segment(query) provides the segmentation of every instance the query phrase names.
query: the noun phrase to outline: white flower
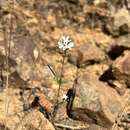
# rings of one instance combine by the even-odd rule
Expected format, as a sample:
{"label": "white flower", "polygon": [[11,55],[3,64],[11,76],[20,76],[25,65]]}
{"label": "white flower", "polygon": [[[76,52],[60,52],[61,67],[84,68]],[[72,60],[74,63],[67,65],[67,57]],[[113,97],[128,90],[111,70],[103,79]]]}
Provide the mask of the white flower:
{"label": "white flower", "polygon": [[58,41],[58,45],[60,49],[64,49],[62,50],[64,51],[68,49],[72,49],[70,48],[74,47],[74,43],[72,41],[69,37],[69,36],[64,37],[66,36],[64,36]]}
{"label": "white flower", "polygon": [[62,97],[62,100],[67,101],[68,97],[65,93]]}

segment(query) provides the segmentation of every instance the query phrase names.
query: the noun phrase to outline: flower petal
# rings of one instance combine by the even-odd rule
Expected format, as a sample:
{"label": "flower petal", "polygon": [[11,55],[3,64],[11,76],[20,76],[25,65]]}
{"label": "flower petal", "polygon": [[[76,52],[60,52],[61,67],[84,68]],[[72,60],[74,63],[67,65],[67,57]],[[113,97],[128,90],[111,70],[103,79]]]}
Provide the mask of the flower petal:
{"label": "flower petal", "polygon": [[69,37],[70,36],[65,36],[67,37],[63,36],[58,42],[58,44],[59,48],[63,50],[64,51],[68,49],[72,49],[70,48],[74,47],[74,43],[72,41]]}

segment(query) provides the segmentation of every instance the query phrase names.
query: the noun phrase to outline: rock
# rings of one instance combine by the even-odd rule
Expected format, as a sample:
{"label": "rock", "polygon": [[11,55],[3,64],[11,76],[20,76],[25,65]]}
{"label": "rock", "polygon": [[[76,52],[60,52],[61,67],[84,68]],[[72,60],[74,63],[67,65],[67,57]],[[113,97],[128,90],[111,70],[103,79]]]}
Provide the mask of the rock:
{"label": "rock", "polygon": [[20,122],[19,126],[16,128],[19,130],[28,130],[32,129],[37,130],[55,130],[55,129],[51,123],[41,114],[43,113],[38,112],[40,111],[35,110],[31,112],[26,114],[27,115],[23,118],[23,122]]}
{"label": "rock", "polygon": [[123,54],[123,55],[116,59],[112,66],[112,70],[113,74],[116,79],[125,81],[128,86],[130,82],[130,51],[125,51]]}
{"label": "rock", "polygon": [[115,38],[115,42],[117,46],[121,46],[127,49],[130,49],[130,43],[129,45],[130,38],[130,34],[125,34],[127,35],[120,36],[117,38]]}
{"label": "rock", "polygon": [[123,80],[119,80],[114,77],[112,70],[113,69],[109,66],[100,76],[99,80],[107,83],[113,88],[121,95],[124,95],[127,88],[127,86]]}
{"label": "rock", "polygon": [[86,74],[84,75],[78,79],[78,84],[75,86],[76,90],[76,91],[72,106],[70,109],[70,117],[74,119],[85,121],[90,123],[97,124],[104,127],[109,128],[111,127],[115,120],[115,119],[120,111],[121,109],[121,98],[115,90],[107,85],[98,80],[97,77],[94,76],[90,74]]}
{"label": "rock", "polygon": [[130,38],[130,34],[125,34],[127,35],[123,35],[118,37],[113,40],[115,40],[112,45],[109,45],[109,49],[107,51],[108,55],[110,59],[114,60],[120,56],[122,55],[125,50],[130,50],[130,43],[129,45]]}
{"label": "rock", "polygon": [[111,35],[116,36],[117,36],[129,33],[130,31],[130,18],[129,11],[125,8],[121,8],[121,9],[117,11],[117,12],[113,14],[113,18],[110,20],[106,26],[107,30]]}
{"label": "rock", "polygon": [[[7,95],[7,89],[5,92],[5,90],[1,93],[0,94],[0,112],[1,110],[0,119],[0,127],[2,130],[2,126],[6,126],[8,129],[9,130],[31,130],[29,129],[38,130],[55,130],[52,124],[45,118],[43,114],[36,109],[32,109],[29,111],[24,112],[22,106],[23,102],[21,100],[20,102],[20,97],[19,93],[20,91],[19,89],[15,89],[9,88],[9,94],[7,99],[5,98]],[[5,115],[5,105],[3,105],[7,102],[10,107],[8,107],[8,113],[6,117]]]}
{"label": "rock", "polygon": [[101,62],[101,61],[105,60],[105,55],[103,51],[99,48],[94,45],[88,44],[87,43],[82,45],[81,46],[76,48],[77,49],[73,49],[70,53],[68,57],[68,59],[72,64],[77,65],[77,63],[78,61],[78,65],[81,67],[84,66],[88,64],[92,64]]}
{"label": "rock", "polygon": [[111,0],[108,2],[117,9],[115,10],[122,8],[124,4],[124,0],[120,1],[121,0],[113,0],[115,1]]}
{"label": "rock", "polygon": [[[124,26],[122,25],[126,25],[128,28],[128,30],[122,30],[128,32],[130,27],[130,21],[129,23],[130,17],[128,10],[127,10],[124,8],[123,8],[121,9],[115,14],[114,19],[114,25],[115,29],[119,29],[119,28]],[[123,28],[122,27],[122,29],[123,29]],[[124,29],[125,29],[125,28],[124,27]],[[127,29],[127,28],[126,27],[126,29]]]}
{"label": "rock", "polygon": [[[9,59],[10,69],[10,74],[8,75],[12,76],[16,84],[17,80],[21,80],[19,79],[23,80],[20,82],[28,82],[30,85],[30,87],[36,86],[40,86],[43,84],[45,84],[45,81],[50,78],[53,79],[53,77],[52,73],[47,66],[47,62],[43,59],[41,59],[40,55],[40,51],[41,51],[37,45],[35,43],[31,36],[24,30],[25,32],[23,33],[27,33],[26,36],[23,34],[17,34],[17,38],[16,36],[13,37],[13,41],[11,43],[11,47]],[[0,42],[0,49],[1,55],[0,53],[1,61],[1,65],[2,63],[4,67],[4,59],[6,54],[5,53],[5,47],[2,40]],[[19,87],[23,86],[23,84],[22,83]],[[44,75],[44,79],[43,77]],[[14,82],[13,80],[12,82]],[[49,85],[49,82],[48,83]]]}
{"label": "rock", "polygon": [[86,15],[85,18],[86,16],[86,21],[87,25],[91,28],[96,28],[100,29],[98,28],[102,29],[107,23],[111,17],[111,13],[110,10],[111,10],[108,4],[107,3],[103,3],[101,2],[98,6],[98,4],[94,6],[88,6],[88,4],[85,4],[83,8],[83,10]]}
{"label": "rock", "polygon": [[100,5],[106,2],[106,0],[95,0],[94,3],[94,5]]}
{"label": "rock", "polygon": [[[10,54],[9,58],[13,60],[16,66],[17,65],[21,65],[21,67],[23,62],[27,62],[27,64],[32,64],[34,61],[33,50],[34,50],[36,46],[31,37],[27,35],[28,36],[22,36],[24,35],[18,36],[17,34],[17,38],[15,37],[13,38],[13,42],[12,40],[10,47],[11,46]],[[4,41],[0,41],[0,52],[3,54],[0,54],[5,56],[6,52],[5,51]],[[28,65],[24,65],[23,68],[26,68],[28,71],[29,74],[29,70],[26,66]],[[27,80],[29,78],[27,77],[26,79],[26,77],[23,79]],[[25,31],[24,33],[26,33]]]}

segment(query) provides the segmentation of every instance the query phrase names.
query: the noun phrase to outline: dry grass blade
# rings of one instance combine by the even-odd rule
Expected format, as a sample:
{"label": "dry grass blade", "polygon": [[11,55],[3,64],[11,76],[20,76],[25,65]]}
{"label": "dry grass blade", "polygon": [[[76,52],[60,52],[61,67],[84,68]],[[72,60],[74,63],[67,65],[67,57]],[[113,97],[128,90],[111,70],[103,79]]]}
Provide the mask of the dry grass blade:
{"label": "dry grass blade", "polygon": [[55,123],[55,126],[62,128],[70,129],[75,130],[83,129],[87,129],[89,127],[77,126],[79,127],[74,126],[76,127],[64,124],[56,123]]}
{"label": "dry grass blade", "polygon": [[[6,81],[5,85],[6,89],[5,102],[5,115],[6,119],[8,115],[9,101],[9,69],[10,69],[9,65],[9,61],[11,46],[12,39],[13,27],[13,20],[14,4],[14,0],[11,5],[9,6],[11,6],[11,10],[9,19],[7,18],[8,19],[4,18],[6,19],[3,18],[3,24],[4,22],[3,29],[4,38],[5,54],[5,60],[6,76]],[[6,128],[4,129],[6,130]],[[6,125],[6,122],[5,123]]]}
{"label": "dry grass blade", "polygon": [[[116,119],[115,120],[119,119],[120,120],[122,116],[125,111],[127,106],[128,106],[130,98],[128,97],[127,101],[126,102],[121,110],[118,114]],[[118,122],[115,122],[113,125],[111,130],[115,130],[115,129],[118,124]]]}

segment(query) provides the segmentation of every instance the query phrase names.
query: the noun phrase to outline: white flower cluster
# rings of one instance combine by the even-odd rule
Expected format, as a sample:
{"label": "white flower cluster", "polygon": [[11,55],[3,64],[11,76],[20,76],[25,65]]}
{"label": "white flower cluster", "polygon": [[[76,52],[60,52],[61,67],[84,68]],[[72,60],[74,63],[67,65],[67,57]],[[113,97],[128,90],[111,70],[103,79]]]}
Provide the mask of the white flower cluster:
{"label": "white flower cluster", "polygon": [[58,42],[59,49],[62,49],[64,51],[68,49],[72,49],[70,48],[74,47],[74,43],[72,41],[69,37],[70,36],[63,36]]}
{"label": "white flower cluster", "polygon": [[68,100],[68,96],[65,94],[64,94],[61,99],[64,101],[67,101]]}

